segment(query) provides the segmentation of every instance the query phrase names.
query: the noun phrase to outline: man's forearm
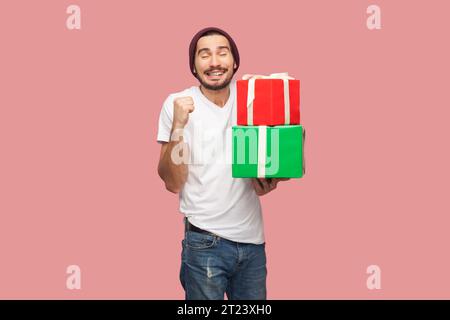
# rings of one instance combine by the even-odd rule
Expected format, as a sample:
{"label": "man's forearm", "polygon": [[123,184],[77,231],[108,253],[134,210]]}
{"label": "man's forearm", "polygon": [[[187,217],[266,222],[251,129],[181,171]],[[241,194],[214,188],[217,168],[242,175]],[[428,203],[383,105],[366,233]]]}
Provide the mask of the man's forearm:
{"label": "man's forearm", "polygon": [[169,141],[158,171],[166,186],[166,189],[177,194],[182,188],[187,179],[188,173],[187,159],[189,159],[189,151],[183,139],[183,129],[172,128],[171,135],[171,140]]}

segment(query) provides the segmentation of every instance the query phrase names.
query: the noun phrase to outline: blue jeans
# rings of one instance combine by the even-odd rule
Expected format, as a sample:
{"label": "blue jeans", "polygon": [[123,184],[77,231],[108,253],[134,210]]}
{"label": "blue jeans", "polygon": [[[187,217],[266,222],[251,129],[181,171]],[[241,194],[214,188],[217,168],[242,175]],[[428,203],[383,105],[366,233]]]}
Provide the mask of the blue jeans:
{"label": "blue jeans", "polygon": [[215,235],[204,234],[192,231],[185,231],[185,237],[182,242],[182,260],[180,274],[180,280],[185,292],[185,300],[223,300],[225,292],[229,300],[266,300],[266,282],[267,272],[266,263],[265,244],[258,244],[240,243],[228,240]]}

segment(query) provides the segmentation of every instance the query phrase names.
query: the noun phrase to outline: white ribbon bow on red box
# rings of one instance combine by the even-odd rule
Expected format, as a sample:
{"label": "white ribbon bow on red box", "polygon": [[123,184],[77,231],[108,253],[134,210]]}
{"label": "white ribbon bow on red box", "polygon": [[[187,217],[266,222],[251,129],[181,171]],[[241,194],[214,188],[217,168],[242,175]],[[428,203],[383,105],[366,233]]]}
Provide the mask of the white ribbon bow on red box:
{"label": "white ribbon bow on red box", "polygon": [[284,100],[285,104],[284,107],[285,121],[285,125],[290,125],[290,109],[289,86],[289,80],[294,80],[294,78],[289,76],[287,72],[285,73],[273,73],[268,76],[258,75],[253,75],[247,74],[243,76],[242,80],[248,80],[247,109],[247,125],[253,125],[253,102],[255,98],[255,80],[260,79],[282,79],[284,83]]}

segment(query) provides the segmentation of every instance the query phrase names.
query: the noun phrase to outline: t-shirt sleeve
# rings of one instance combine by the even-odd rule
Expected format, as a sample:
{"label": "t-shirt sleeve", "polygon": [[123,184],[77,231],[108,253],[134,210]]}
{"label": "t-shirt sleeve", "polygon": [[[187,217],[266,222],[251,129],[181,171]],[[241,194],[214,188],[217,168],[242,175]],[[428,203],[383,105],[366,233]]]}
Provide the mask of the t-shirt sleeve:
{"label": "t-shirt sleeve", "polygon": [[159,143],[168,142],[170,141],[170,134],[172,126],[173,118],[173,99],[170,94],[169,97],[164,101],[163,106],[160,113],[158,125],[157,140]]}

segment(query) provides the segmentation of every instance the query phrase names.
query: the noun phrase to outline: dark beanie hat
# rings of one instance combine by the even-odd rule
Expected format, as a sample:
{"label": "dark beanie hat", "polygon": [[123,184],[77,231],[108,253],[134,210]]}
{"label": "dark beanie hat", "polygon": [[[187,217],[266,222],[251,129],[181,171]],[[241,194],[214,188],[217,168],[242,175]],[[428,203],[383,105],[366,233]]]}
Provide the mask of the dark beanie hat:
{"label": "dark beanie hat", "polygon": [[233,56],[236,67],[234,70],[233,74],[238,70],[240,61],[239,54],[237,47],[234,41],[229,34],[222,30],[216,27],[208,27],[201,30],[195,34],[191,41],[189,48],[189,62],[191,71],[194,76],[197,77],[194,71],[195,63],[195,53],[198,40],[208,32],[214,31],[222,35],[227,38],[231,47],[231,51]]}

